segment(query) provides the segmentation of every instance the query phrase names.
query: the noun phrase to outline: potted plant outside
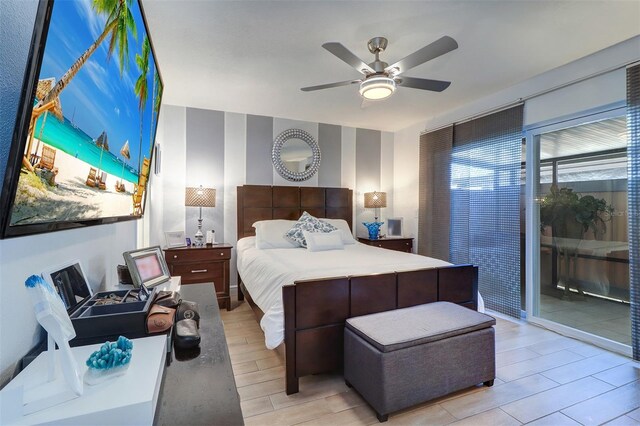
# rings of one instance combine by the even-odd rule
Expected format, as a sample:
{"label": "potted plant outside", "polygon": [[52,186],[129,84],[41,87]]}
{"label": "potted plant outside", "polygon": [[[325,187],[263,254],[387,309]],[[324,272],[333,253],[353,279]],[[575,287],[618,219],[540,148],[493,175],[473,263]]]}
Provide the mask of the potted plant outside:
{"label": "potted plant outside", "polygon": [[555,183],[549,193],[544,196],[540,204],[540,220],[542,231],[547,226],[551,226],[554,237],[581,239],[590,228],[597,240],[606,230],[606,223],[614,209],[603,199],[597,199],[591,195],[581,196],[568,187],[559,188]]}
{"label": "potted plant outside", "polygon": [[[582,196],[566,186],[561,188],[553,183],[549,193],[544,196],[540,203],[540,219],[541,231],[544,232],[545,228],[550,226],[552,231],[553,244],[564,261],[564,277],[561,273],[560,281],[564,284],[565,295],[569,294],[570,285],[573,280],[569,273],[570,263],[573,256],[573,277],[575,277],[578,248],[586,232],[592,229],[595,239],[599,239],[606,231],[606,223],[610,218],[614,208],[603,199],[598,199],[591,195]],[[578,290],[582,295],[582,290],[576,285]]]}

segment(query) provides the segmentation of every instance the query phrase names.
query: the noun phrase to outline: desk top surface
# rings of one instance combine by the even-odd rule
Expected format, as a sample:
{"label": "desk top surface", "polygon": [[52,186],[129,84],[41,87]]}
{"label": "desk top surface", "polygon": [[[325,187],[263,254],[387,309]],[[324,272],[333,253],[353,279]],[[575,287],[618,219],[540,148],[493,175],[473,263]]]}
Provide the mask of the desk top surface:
{"label": "desk top surface", "polygon": [[197,302],[199,306],[201,343],[199,348],[187,350],[175,349],[173,362],[166,369],[155,421],[159,425],[199,424],[218,425],[244,425],[234,377],[214,288],[211,284],[192,284],[181,286],[180,293],[183,299]]}

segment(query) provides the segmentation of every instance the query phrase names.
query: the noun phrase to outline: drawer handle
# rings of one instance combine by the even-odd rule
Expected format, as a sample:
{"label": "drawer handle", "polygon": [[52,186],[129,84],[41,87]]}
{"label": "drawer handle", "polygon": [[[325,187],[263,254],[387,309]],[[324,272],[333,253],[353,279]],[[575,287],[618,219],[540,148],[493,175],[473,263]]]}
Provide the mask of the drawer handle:
{"label": "drawer handle", "polygon": [[382,247],[382,244],[378,244],[378,247]]}
{"label": "drawer handle", "polygon": [[176,259],[178,258],[178,255],[174,255],[173,258]]}
{"label": "drawer handle", "polygon": [[220,256],[224,256],[225,254],[226,253],[222,252],[221,251]]}
{"label": "drawer handle", "polygon": [[205,269],[200,269],[196,270],[191,270],[191,273],[205,273],[209,270]]}
{"label": "drawer handle", "polygon": [[408,242],[404,244],[408,245],[406,246],[409,246],[409,243]]}

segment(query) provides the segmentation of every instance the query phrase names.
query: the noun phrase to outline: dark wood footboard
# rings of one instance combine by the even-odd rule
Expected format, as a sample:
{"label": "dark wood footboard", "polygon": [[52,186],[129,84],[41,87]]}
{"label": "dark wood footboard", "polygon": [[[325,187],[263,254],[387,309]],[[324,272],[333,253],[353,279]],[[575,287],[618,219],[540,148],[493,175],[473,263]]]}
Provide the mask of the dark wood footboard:
{"label": "dark wood footboard", "polygon": [[341,369],[343,358],[343,334],[345,320],[351,317],[439,301],[448,301],[477,310],[478,268],[471,265],[456,265],[444,267],[393,273],[299,281],[283,287],[283,296],[285,327],[286,379],[286,394],[298,393],[298,379],[303,376],[333,371]]}

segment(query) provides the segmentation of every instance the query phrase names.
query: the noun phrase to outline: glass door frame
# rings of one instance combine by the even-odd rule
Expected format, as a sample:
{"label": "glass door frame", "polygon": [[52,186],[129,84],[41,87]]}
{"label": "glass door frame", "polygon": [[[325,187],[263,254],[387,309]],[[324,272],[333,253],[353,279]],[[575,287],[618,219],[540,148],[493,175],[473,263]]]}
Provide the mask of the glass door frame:
{"label": "glass door frame", "polygon": [[632,347],[618,342],[542,318],[537,314],[539,310],[540,278],[540,234],[539,209],[537,189],[539,178],[540,157],[539,134],[546,133],[591,122],[626,115],[626,102],[623,101],[596,109],[583,112],[527,126],[523,130],[526,138],[525,179],[525,216],[526,224],[525,228],[526,238],[525,256],[526,310],[525,316],[527,321],[569,337],[572,337],[627,356],[632,356]]}

